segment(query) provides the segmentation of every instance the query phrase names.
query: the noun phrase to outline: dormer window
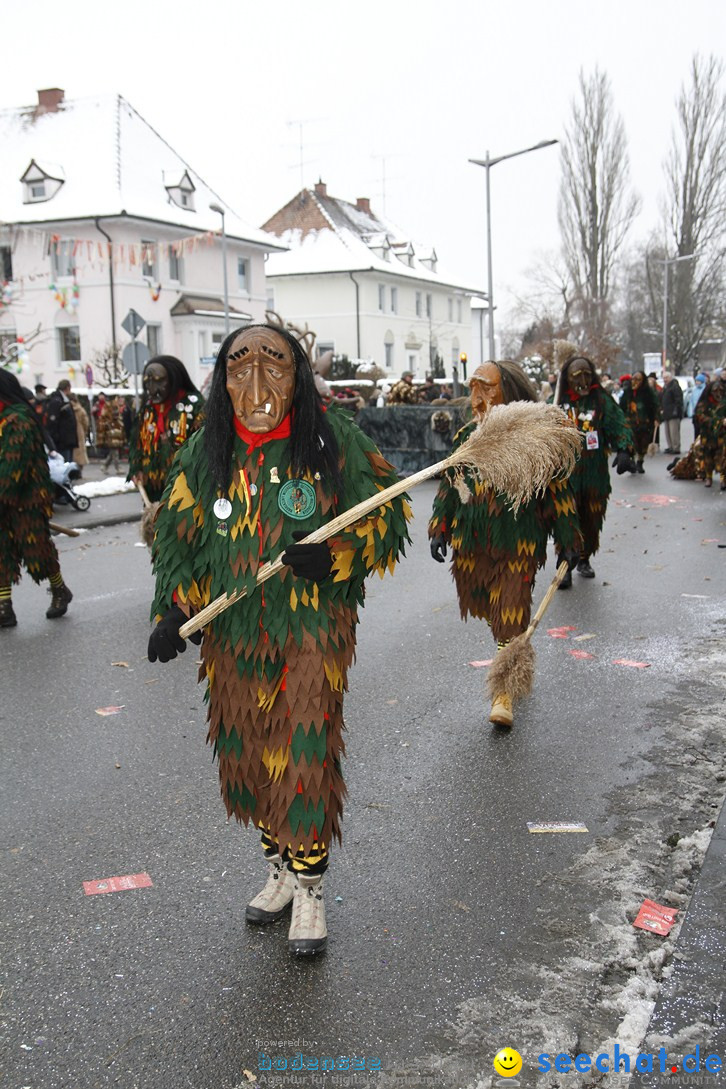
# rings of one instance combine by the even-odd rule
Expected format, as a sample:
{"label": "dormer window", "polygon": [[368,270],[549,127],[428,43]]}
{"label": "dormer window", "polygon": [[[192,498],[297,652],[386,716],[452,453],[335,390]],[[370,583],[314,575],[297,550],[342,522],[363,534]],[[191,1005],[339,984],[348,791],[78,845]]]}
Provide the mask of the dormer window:
{"label": "dormer window", "polygon": [[433,248],[430,254],[423,256],[423,255],[419,257],[420,263],[433,272],[437,272],[437,256],[436,252]]}
{"label": "dormer window", "polygon": [[23,186],[23,204],[36,203],[48,201],[56,195],[64,183],[64,179],[60,176],[61,170],[57,167],[46,169],[33,159],[20,179]]}
{"label": "dormer window", "polygon": [[166,189],[170,202],[183,209],[193,211],[195,210],[194,197],[195,187],[186,169],[179,180],[178,174],[171,183],[167,180],[166,174],[164,180]]}

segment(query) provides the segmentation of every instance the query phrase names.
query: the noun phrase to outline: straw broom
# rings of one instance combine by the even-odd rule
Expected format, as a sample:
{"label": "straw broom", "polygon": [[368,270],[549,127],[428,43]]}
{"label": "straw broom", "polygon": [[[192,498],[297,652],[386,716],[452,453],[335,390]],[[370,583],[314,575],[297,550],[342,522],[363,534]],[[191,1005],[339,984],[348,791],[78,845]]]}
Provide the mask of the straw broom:
{"label": "straw broom", "polygon": [[532,636],[550,604],[556,591],[569,568],[567,561],[562,561],[552,581],[526,631],[517,636],[496,654],[487,678],[487,684],[490,698],[494,699],[498,695],[506,694],[514,702],[530,695],[533,687],[535,664],[535,651],[531,644]]}
{"label": "straw broom", "polygon": [[159,503],[152,503],[143,484],[140,481],[135,484],[141,496],[144,507],[140,524],[140,535],[141,539],[149,548],[152,546],[154,537],[154,524],[159,505]]}
{"label": "straw broom", "polygon": [[[515,402],[505,405],[492,407],[469,439],[447,458],[404,479],[344,512],[297,543],[322,543],[394,498],[442,472],[452,469],[460,477],[467,468],[483,475],[494,490],[506,494],[515,512],[536,493],[542,492],[555,476],[571,474],[581,448],[581,437],[576,427],[560,409],[555,406],[529,402]],[[185,640],[246,594],[243,589],[230,595],[223,594],[199,612],[179,630]],[[257,578],[258,586],[285,566],[279,556],[260,567]]]}
{"label": "straw broom", "polygon": [[654,425],[652,440],[649,444],[646,451],[647,455],[651,457],[655,455],[657,451],[656,438],[657,433],[659,424],[657,420]]}

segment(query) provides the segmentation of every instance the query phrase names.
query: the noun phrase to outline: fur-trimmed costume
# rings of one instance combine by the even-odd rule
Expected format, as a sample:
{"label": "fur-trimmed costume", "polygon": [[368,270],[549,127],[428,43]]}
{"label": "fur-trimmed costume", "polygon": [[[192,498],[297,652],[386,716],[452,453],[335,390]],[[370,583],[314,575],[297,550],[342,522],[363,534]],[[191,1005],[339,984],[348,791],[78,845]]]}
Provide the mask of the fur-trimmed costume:
{"label": "fur-trimmed costume", "polygon": [[[333,406],[326,417],[339,445],[343,490],[336,496],[329,495],[320,474],[293,481],[290,466],[290,416],[273,432],[253,435],[236,422],[231,485],[224,497],[215,489],[204,452],[203,429],[188,441],[175,460],[159,511],[153,553],[157,584],[153,612],[163,616],[175,601],[195,612],[222,593],[246,588],[248,596],[219,615],[205,630],[200,678],[207,680],[209,735],[218,761],[222,794],[228,814],[265,829],[272,843],[292,854],[327,851],[333,837],[340,839],[340,818],[345,789],[339,761],[343,753],[343,697],[354,652],[358,609],[364,602],[364,579],[368,574],[392,569],[407,537],[408,506],[397,498],[328,542],[334,562],[330,575],[319,583],[295,577],[290,566],[256,589],[255,581],[259,566],[283,552],[297,529],[308,533],[341,512],[395,482],[398,476],[367,437]],[[231,508],[216,506],[225,497]]]}
{"label": "fur-trimmed costume", "polygon": [[583,447],[581,456],[570,478],[570,482],[575,498],[580,525],[583,536],[583,555],[589,557],[597,552],[611,488],[608,459],[611,451],[629,451],[633,445],[632,432],[622,411],[609,394],[596,384],[585,396],[575,397],[571,390],[564,389],[557,404],[574,420],[583,436]]}
{"label": "fur-trimmed costume", "polygon": [[[558,553],[571,553],[580,549],[581,539],[574,498],[567,480],[554,479],[543,495],[534,497],[514,515],[505,498],[467,471],[457,482],[449,471],[443,475],[435,500],[428,531],[431,539],[441,533],[452,549],[452,569],[462,618],[483,618],[488,622],[498,643],[507,642],[525,630],[529,623],[536,571],[545,564],[548,535],[553,535]],[[465,442],[477,426],[473,420],[459,431],[454,439],[453,451]]]}
{"label": "fur-trimmed costume", "polygon": [[7,587],[20,580],[23,565],[36,583],[58,575],[60,569],[57,551],[50,534],[49,521],[52,514],[52,486],[40,428],[34,418],[32,407],[24,404],[6,404],[0,400],[0,587]]}
{"label": "fur-trimmed costume", "polygon": [[151,502],[160,500],[176,453],[189,437],[199,429],[203,422],[204,401],[201,395],[195,392],[188,395],[183,391],[179,391],[174,398],[160,405],[147,404],[141,411],[133,426],[129,442],[129,464],[128,481],[139,473]]}

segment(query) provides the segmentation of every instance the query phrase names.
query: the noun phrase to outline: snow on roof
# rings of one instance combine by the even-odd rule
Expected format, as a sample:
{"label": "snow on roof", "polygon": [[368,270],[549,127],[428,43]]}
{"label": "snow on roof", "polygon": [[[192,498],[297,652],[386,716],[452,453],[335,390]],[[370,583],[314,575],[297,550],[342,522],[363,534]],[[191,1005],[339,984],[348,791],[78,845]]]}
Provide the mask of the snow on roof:
{"label": "snow on roof", "polygon": [[[225,229],[228,236],[257,244],[268,250],[281,248],[272,236],[242,220],[167,143],[120,94],[61,102],[57,110],[36,114],[35,107],[0,110],[0,145],[3,149],[3,169],[0,173],[0,223],[42,223],[122,214],[171,224],[190,233],[221,229],[220,215],[208,209],[210,202],[220,203],[225,209]],[[26,203],[22,178],[33,159],[43,167],[53,162],[62,172],[53,175],[65,181],[50,200]],[[193,209],[181,207],[172,200],[165,186],[178,185],[186,172],[194,187]]]}
{"label": "snow on roof", "polygon": [[[366,209],[327,195],[320,182],[315,190],[304,190],[305,199],[295,208],[295,200],[288,206],[293,222],[306,215],[303,210],[312,200],[331,227],[310,229],[303,224],[277,231],[279,240],[288,247],[288,252],[271,254],[266,263],[266,277],[372,270],[396,277],[449,287],[468,293],[481,291],[464,285],[460,278],[440,270],[433,246],[414,243],[398,226]],[[265,224],[270,229],[273,222],[280,222],[281,211]],[[396,250],[401,250],[401,260],[396,254]]]}

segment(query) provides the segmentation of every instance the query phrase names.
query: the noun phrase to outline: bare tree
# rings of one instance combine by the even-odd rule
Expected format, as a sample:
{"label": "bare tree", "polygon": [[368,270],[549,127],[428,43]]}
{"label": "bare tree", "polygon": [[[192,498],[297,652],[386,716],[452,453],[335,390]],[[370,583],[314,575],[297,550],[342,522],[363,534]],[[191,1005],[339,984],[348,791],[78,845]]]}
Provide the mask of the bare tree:
{"label": "bare tree", "polygon": [[121,349],[114,345],[108,345],[103,348],[96,350],[91,356],[90,361],[95,377],[96,385],[123,388],[128,386],[130,375],[123,364]]}
{"label": "bare tree", "polygon": [[610,296],[616,256],[639,209],[640,201],[630,187],[627,143],[622,119],[615,114],[609,80],[605,73],[597,69],[587,78],[582,70],[579,77],[579,96],[573,99],[571,118],[562,147],[562,174],[559,205],[559,218],[564,255],[574,287],[575,301],[573,308],[581,334],[588,343],[604,344],[610,334],[609,313]]}
{"label": "bare tree", "polygon": [[708,334],[724,336],[724,286],[723,267],[726,203],[726,93],[723,88],[724,63],[712,55],[705,59],[696,55],[692,58],[689,83],[683,86],[677,100],[677,121],[665,167],[667,187],[666,232],[671,258],[695,254],[694,260],[673,262],[669,267],[668,306],[668,347],[674,370],[678,373],[697,364],[699,344]]}

